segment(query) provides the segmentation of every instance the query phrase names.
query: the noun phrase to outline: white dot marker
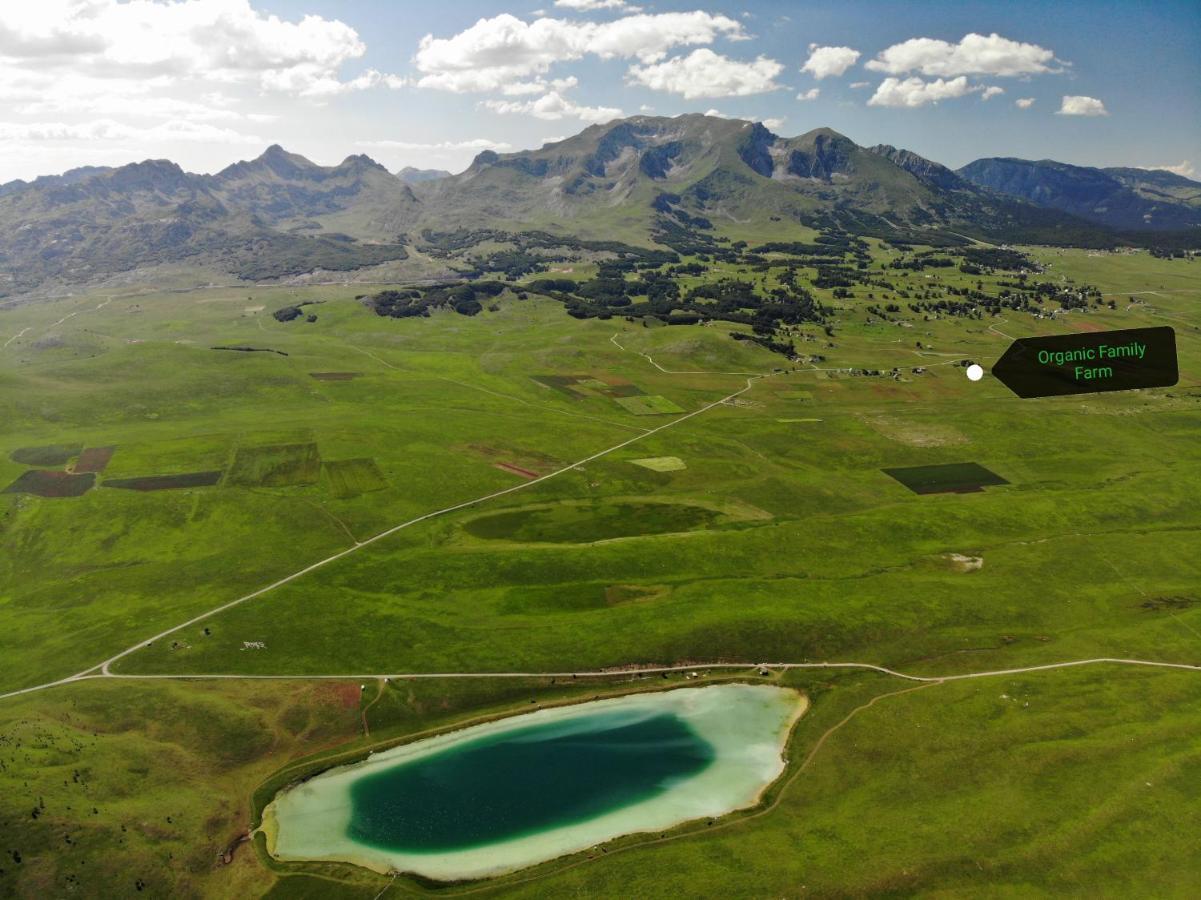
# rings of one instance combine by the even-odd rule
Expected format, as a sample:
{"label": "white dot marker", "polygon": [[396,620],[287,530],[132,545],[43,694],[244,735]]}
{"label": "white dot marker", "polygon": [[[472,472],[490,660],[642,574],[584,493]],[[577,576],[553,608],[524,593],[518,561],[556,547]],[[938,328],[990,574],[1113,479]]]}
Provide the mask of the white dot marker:
{"label": "white dot marker", "polygon": [[973,364],[967,367],[966,372],[967,378],[971,381],[976,382],[981,380],[984,374],[983,368],[978,364]]}

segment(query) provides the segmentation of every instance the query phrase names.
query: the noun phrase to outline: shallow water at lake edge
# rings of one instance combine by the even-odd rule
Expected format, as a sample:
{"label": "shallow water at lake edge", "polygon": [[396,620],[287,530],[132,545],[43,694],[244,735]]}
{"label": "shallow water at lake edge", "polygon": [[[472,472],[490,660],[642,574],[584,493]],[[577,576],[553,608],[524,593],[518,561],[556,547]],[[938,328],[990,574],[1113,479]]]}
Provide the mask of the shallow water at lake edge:
{"label": "shallow water at lake edge", "polygon": [[380,871],[405,871],[440,880],[472,879],[502,874],[586,849],[625,834],[662,831],[690,820],[715,817],[756,804],[761,792],[784,771],[783,751],[794,721],[806,710],[806,699],[794,690],[768,685],[725,684],[642,693],[520,714],[391,748],[352,765],[337,767],[280,792],[263,812],[269,850],[276,859],[296,861],[346,861]]}

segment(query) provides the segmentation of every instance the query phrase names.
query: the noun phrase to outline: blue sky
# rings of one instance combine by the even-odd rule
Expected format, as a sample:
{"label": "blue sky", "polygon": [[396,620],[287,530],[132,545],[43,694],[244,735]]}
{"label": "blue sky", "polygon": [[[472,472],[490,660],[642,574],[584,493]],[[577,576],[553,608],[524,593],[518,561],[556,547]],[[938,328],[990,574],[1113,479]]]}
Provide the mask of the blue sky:
{"label": "blue sky", "polygon": [[7,13],[0,27],[0,181],[92,163],[113,164],[149,157],[171,157],[191,170],[212,171],[276,142],[325,164],[364,152],[395,169],[405,164],[461,170],[478,151],[531,148],[617,115],[705,112],[762,120],[786,136],[828,125],[862,144],[893,143],[954,167],[984,155],[1050,158],[1086,165],[1168,166],[1201,177],[1201,3],[760,2],[735,5],[637,0],[547,0],[543,2],[327,2],[323,0],[155,0],[133,5],[117,0],[45,0]]}

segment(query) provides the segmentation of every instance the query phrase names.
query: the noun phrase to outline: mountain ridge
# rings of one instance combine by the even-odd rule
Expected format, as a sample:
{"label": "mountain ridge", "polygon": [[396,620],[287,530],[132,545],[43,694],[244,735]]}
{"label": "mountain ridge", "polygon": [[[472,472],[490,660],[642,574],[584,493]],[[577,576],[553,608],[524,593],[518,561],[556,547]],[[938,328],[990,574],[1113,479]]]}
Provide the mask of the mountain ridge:
{"label": "mountain ridge", "polygon": [[[786,237],[832,229],[912,243],[962,242],[965,236],[995,241],[1111,246],[1120,241],[1143,241],[1054,206],[1040,193],[1041,205],[972,180],[973,164],[956,171],[910,151],[883,144],[865,148],[827,126],[784,138],[757,122],[686,113],[674,118],[641,116],[589,126],[575,135],[528,151],[482,151],[463,172],[406,180],[364,154],[352,154],[334,166],[321,166],[274,143],[257,157],[232,164],[214,174],[190,174],[170,160],[145,160],[116,168],[96,167],[0,186],[0,271],[7,270],[10,289],[22,291],[49,279],[73,282],[153,263],[200,262],[243,277],[277,277],[325,268],[352,268],[406,256],[403,246],[425,233],[485,227],[554,233],[586,239],[689,248],[738,237],[747,230]],[[1194,199],[1187,179],[1123,169],[1111,173],[1049,162],[1045,168],[1079,185],[1082,175],[1140,208],[1185,210],[1179,221],[1201,218],[1201,191]]]}
{"label": "mountain ridge", "polygon": [[[1046,208],[1056,209],[1113,228],[1147,230],[1187,229],[1201,225],[1201,184],[1171,173],[1125,167],[1109,169],[1074,165],[1053,160],[1028,160],[1011,157],[990,157],[975,160],[958,170],[957,174],[978,186],[1025,200]],[[1190,194],[1188,185],[1195,185],[1196,190]]]}

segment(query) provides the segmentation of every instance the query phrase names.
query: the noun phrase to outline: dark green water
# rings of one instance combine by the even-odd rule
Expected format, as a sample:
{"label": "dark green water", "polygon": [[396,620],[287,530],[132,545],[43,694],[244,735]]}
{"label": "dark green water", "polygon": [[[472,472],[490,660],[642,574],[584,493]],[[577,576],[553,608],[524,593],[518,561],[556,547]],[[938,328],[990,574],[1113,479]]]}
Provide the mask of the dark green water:
{"label": "dark green water", "polygon": [[436,852],[472,848],[580,822],[664,793],[673,783],[700,773],[716,759],[715,749],[672,713],[634,713],[615,711],[540,725],[481,738],[361,779],[351,788],[352,814],[347,834],[354,840],[383,849],[413,852]]}

